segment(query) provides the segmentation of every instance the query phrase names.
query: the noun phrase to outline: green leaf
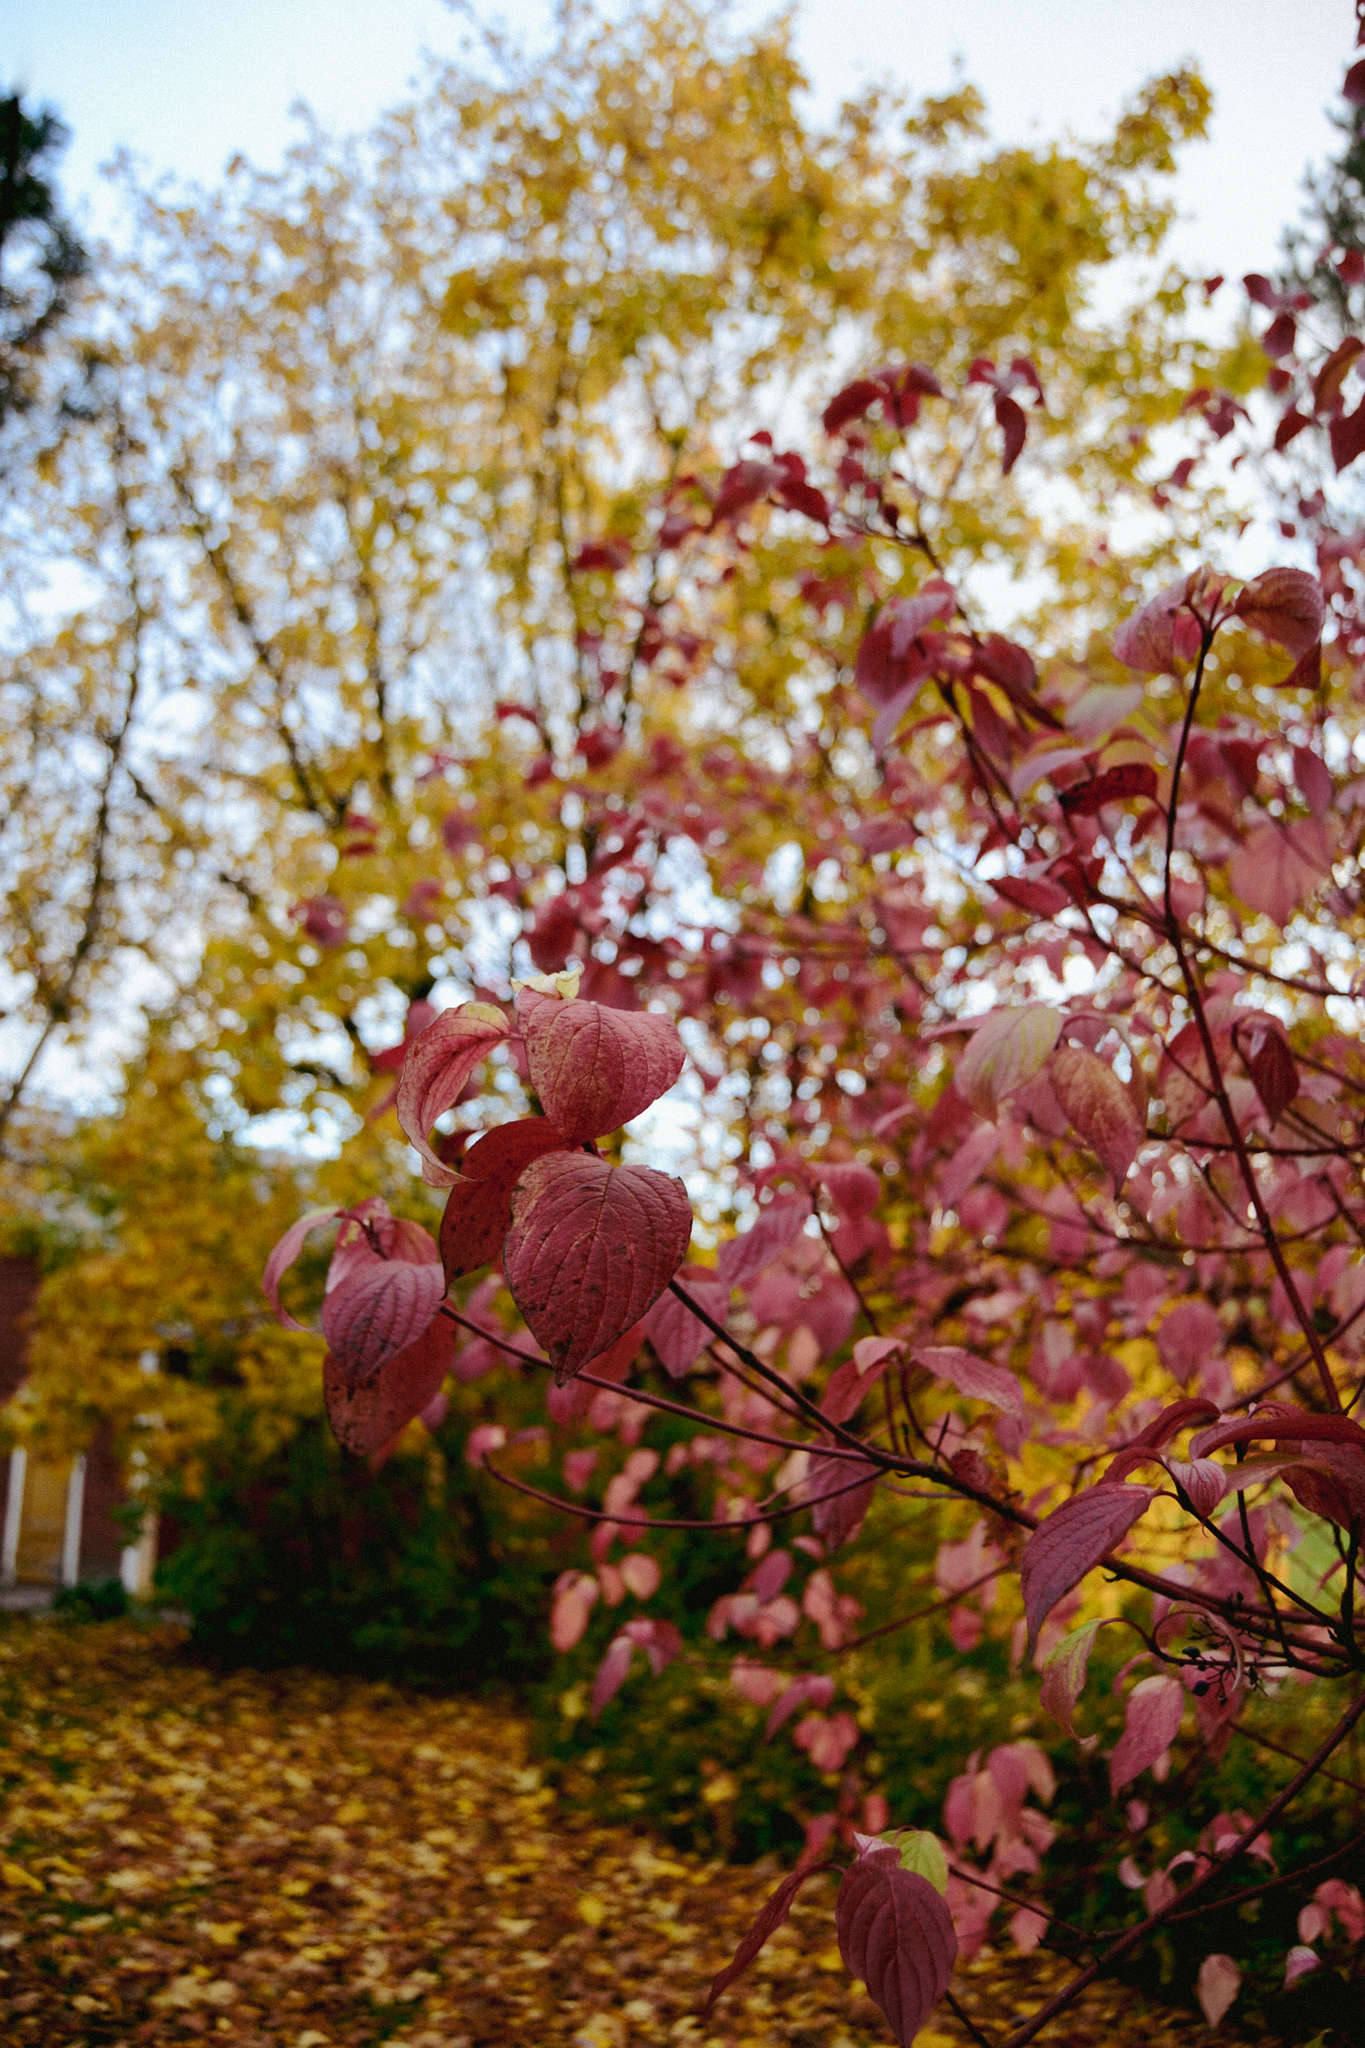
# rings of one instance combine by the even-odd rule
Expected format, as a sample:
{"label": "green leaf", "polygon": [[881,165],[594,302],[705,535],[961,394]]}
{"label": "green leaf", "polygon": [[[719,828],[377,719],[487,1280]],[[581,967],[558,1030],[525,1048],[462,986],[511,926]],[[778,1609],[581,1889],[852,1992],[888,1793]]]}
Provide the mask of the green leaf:
{"label": "green leaf", "polygon": [[940,1896],[946,1895],[948,1872],[946,1853],[938,1837],[930,1831],[907,1829],[896,1832],[889,1845],[898,1849],[901,1867],[925,1879],[934,1886]]}

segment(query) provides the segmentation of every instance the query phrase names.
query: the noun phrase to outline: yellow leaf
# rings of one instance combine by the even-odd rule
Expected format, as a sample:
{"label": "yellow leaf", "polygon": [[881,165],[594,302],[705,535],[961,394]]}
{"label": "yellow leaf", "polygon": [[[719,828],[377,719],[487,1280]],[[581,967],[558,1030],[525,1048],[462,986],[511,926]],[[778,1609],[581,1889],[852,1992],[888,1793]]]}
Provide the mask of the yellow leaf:
{"label": "yellow leaf", "polygon": [[4,1860],[0,1862],[0,1876],[6,1885],[14,1888],[25,1887],[41,1893],[45,1888],[43,1882],[14,1861]]}

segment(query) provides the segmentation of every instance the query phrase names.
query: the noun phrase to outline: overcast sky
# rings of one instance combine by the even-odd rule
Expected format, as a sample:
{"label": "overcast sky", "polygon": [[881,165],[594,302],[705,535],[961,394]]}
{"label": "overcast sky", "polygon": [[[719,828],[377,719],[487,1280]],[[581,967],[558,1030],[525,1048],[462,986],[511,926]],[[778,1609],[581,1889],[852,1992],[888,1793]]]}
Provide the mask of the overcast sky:
{"label": "overcast sky", "polygon": [[[1142,78],[1193,57],[1215,90],[1217,107],[1212,143],[1189,151],[1178,189],[1186,216],[1175,249],[1193,268],[1237,274],[1272,263],[1280,227],[1296,210],[1303,169],[1332,146],[1324,108],[1336,96],[1355,31],[1351,0],[1036,0],[796,0],[797,45],[821,109],[829,109],[867,78],[892,75],[918,92],[941,91],[952,81],[955,58],[987,95],[995,133],[1008,141],[1063,133],[1100,134]],[[67,192],[92,206],[96,225],[110,218],[99,200],[98,168],[120,144],[134,149],[150,167],[209,182],[238,151],[265,165],[276,163],[291,134],[290,105],[306,99],[327,127],[360,129],[396,100],[420,71],[423,49],[453,55],[461,45],[462,23],[441,0],[134,0],[0,0],[2,75],[58,107],[75,134],[64,172]],[[547,0],[474,1],[480,19],[500,15],[532,42],[545,33]],[[740,19],[759,20],[771,9],[740,0]]]}

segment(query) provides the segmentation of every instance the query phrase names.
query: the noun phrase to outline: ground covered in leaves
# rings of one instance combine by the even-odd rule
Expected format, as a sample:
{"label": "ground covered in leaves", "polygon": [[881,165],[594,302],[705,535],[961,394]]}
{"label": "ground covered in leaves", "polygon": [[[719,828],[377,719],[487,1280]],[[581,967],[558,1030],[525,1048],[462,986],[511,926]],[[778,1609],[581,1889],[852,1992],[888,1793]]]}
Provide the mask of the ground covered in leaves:
{"label": "ground covered in leaves", "polygon": [[[527,1757],[523,1727],[498,1708],[307,1672],[217,1674],[186,1660],[176,1629],[10,1618],[0,1624],[0,2039],[15,2044],[173,2042],[202,2037],[252,2048],[329,2048],[386,2042],[397,2048],[630,2048],[664,2042],[723,2048],[869,2048],[888,2039],[881,2017],[843,1972],[833,1940],[833,1881],[814,1879],[785,1929],[705,2026],[695,2016],[700,1995],[774,1880],[771,1868],[731,1869],[659,1850],[645,1833],[601,1829],[560,1810]],[[1172,2047],[1206,2035],[1196,2016],[1144,2011],[1128,1989],[1103,1985],[1042,2037],[1048,2045]],[[1064,1973],[1044,1955],[1022,1962],[985,1954],[963,1980],[962,2003],[993,2028],[1032,2009]],[[918,2037],[923,2048],[960,2048],[968,2032],[948,2013]]]}

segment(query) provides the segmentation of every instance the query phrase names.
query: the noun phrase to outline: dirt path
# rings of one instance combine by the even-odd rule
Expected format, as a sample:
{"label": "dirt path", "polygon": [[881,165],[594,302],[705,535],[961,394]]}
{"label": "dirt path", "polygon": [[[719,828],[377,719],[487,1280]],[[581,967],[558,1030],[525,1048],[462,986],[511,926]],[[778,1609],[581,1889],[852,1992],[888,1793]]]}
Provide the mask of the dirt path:
{"label": "dirt path", "polygon": [[[0,1624],[0,2036],[14,2047],[214,2040],[255,2048],[638,2048],[668,2042],[703,2048],[870,2048],[889,2039],[879,2014],[845,1976],[833,1941],[831,1880],[815,1879],[784,1931],[704,2028],[694,2016],[700,1995],[773,1881],[772,1872],[728,1870],[658,1850],[641,1834],[572,1826],[527,1763],[521,1726],[491,1708],[304,1673],[214,1675],[177,1660],[178,1636],[121,1623],[81,1628],[19,1619]],[[1192,2016],[1139,2012],[1130,1993],[1106,1987],[1043,2037],[1049,2048],[1169,2048],[1207,2036]],[[1059,1972],[1047,1958],[1008,1962],[986,1955],[964,1979],[963,2003],[994,2020],[1033,2009]],[[922,2048],[962,2048],[967,2032],[950,2015],[918,2036]]]}

